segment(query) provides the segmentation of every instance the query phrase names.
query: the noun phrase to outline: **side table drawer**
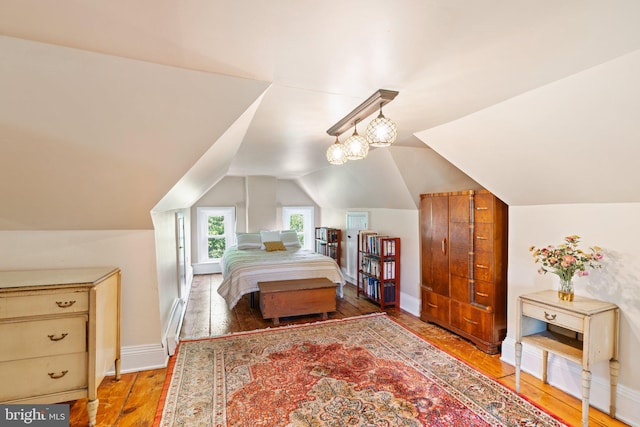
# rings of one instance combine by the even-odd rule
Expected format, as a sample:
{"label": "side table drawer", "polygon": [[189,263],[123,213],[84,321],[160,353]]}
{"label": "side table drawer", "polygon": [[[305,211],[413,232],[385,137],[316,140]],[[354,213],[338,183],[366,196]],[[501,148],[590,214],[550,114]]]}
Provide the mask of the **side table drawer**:
{"label": "side table drawer", "polygon": [[12,295],[4,297],[0,297],[0,319],[4,319],[20,317],[63,314],[83,312],[88,312],[88,293],[85,291],[61,291],[63,292],[42,293],[35,295]]}
{"label": "side table drawer", "polygon": [[3,342],[0,346],[0,362],[53,355],[86,352],[86,332],[87,316],[80,316],[56,318],[42,320],[24,321],[0,323],[0,332]]}
{"label": "side table drawer", "polygon": [[584,316],[577,314],[567,312],[551,307],[543,307],[526,301],[522,303],[522,314],[526,316],[544,321],[544,322],[562,327],[578,332],[583,333],[584,331]]}
{"label": "side table drawer", "polygon": [[16,400],[29,397],[38,396],[59,392],[82,389],[87,387],[87,353],[75,353],[64,355],[29,359],[6,362],[0,362],[0,377],[6,386],[0,387],[0,402]]}

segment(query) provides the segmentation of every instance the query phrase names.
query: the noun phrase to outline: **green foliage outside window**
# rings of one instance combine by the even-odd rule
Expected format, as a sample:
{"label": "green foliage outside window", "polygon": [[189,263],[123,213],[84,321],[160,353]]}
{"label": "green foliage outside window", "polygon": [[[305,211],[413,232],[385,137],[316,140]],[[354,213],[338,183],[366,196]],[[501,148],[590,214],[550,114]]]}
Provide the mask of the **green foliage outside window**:
{"label": "green foliage outside window", "polygon": [[224,216],[208,216],[208,232],[209,236],[218,236],[223,235],[225,231],[224,228]]}
{"label": "green foliage outside window", "polygon": [[221,258],[226,247],[224,235],[225,231],[224,222],[224,216],[208,216],[208,254],[209,258]]}
{"label": "green foliage outside window", "polygon": [[225,249],[225,238],[208,238],[208,254],[209,258],[221,258]]}
{"label": "green foliage outside window", "polygon": [[300,214],[292,214],[290,217],[290,229],[296,231],[298,239],[301,245],[304,246],[304,215]]}

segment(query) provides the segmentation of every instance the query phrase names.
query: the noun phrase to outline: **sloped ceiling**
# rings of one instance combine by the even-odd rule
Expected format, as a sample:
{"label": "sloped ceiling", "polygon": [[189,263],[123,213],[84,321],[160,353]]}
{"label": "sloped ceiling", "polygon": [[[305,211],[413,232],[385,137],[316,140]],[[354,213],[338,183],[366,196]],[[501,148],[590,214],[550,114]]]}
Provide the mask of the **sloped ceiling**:
{"label": "sloped ceiling", "polygon": [[[544,123],[548,109],[513,104],[472,125],[464,120],[516,97],[544,97],[554,82],[578,80],[584,71],[619,59],[640,49],[640,1],[567,0],[562,2],[435,0],[300,1],[152,0],[79,2],[75,0],[3,0],[0,4],[0,198],[3,202],[0,229],[66,229],[151,228],[150,210],[171,209],[188,202],[225,175],[266,175],[299,180],[321,206],[406,208],[416,204],[416,194],[477,183],[518,204],[566,202],[565,190],[554,185],[537,192],[522,191],[533,178],[530,170],[512,165],[529,160],[506,138],[499,138],[500,114],[512,113],[508,122]],[[369,158],[337,168],[326,163],[324,152],[333,141],[324,131],[380,87],[401,92],[383,111],[400,126],[397,148],[373,150]],[[602,159],[602,143],[636,131],[625,119],[610,135],[606,125],[601,138],[587,138],[599,123],[590,115],[563,114],[555,125],[573,135],[586,159]],[[485,146],[501,161],[472,155],[462,140],[477,150]],[[594,76],[588,84],[605,91],[608,83]],[[614,91],[623,92],[626,84],[637,88],[638,82],[625,80]],[[602,173],[603,186],[614,187],[613,177]],[[528,142],[534,145],[549,135],[537,133]],[[393,197],[380,200],[380,190],[393,191]],[[185,183],[196,193],[177,194]],[[577,98],[576,102],[592,102],[599,97]],[[585,83],[578,91],[590,91]]]}
{"label": "sloped ceiling", "polygon": [[638,79],[640,72],[640,50],[597,66],[569,78],[563,79],[455,121],[418,133],[420,138],[464,171],[492,190],[510,205],[569,203],[597,203],[640,202],[640,169],[637,163],[640,156],[640,86]]}

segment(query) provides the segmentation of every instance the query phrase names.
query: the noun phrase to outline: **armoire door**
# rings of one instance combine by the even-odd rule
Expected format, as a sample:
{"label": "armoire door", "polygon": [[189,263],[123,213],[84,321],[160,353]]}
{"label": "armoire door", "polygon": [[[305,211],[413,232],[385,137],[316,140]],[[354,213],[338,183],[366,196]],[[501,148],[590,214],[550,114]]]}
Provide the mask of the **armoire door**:
{"label": "armoire door", "polygon": [[448,211],[449,207],[448,196],[431,195],[421,199],[421,232],[422,252],[422,283],[428,290],[449,297],[449,238]]}

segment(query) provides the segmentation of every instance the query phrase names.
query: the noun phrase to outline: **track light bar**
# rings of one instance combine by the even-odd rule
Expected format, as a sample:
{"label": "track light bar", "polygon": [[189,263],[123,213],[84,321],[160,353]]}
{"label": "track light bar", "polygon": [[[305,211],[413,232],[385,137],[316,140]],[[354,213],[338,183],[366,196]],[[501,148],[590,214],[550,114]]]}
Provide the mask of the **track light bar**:
{"label": "track light bar", "polygon": [[354,126],[355,122],[359,122],[380,109],[384,105],[390,102],[398,95],[398,91],[379,89],[360,105],[330,128],[327,131],[328,134],[336,137],[340,135],[348,129]]}

